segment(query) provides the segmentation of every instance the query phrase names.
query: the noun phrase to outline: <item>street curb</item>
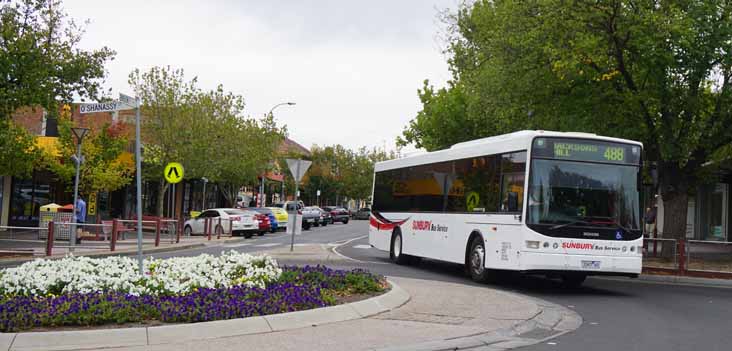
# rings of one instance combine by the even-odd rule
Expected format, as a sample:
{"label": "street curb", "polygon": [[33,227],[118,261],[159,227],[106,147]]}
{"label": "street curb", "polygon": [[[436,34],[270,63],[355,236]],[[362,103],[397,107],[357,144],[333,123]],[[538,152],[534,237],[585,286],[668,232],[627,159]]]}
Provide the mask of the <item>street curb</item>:
{"label": "street curb", "polygon": [[[177,246],[143,249],[143,255],[161,253],[185,250],[199,248],[207,247],[206,243],[197,243],[193,244],[188,244]],[[116,256],[130,256],[138,254],[136,250],[123,250],[125,251],[105,252],[100,252],[84,254],[77,254],[74,256],[83,256],[97,258]],[[20,264],[38,259],[45,259],[50,260],[61,259],[67,256],[39,256],[37,257],[31,257],[19,259],[0,260],[0,266],[7,266],[15,264]]]}
{"label": "street curb", "polygon": [[[524,347],[547,341],[578,329],[583,321],[581,316],[575,312],[560,305],[524,295],[516,294],[536,304],[541,310],[531,318],[517,323],[512,326],[489,332],[447,339],[430,341],[411,345],[378,349],[378,351],[432,351],[455,350],[503,350]],[[515,294],[504,291],[501,292],[508,294]]]}
{"label": "street curb", "polygon": [[276,332],[364,318],[395,309],[408,302],[412,296],[392,281],[387,279],[392,288],[387,293],[364,300],[352,303],[302,311],[226,320],[137,328],[111,329],[102,329],[77,331],[9,333],[0,333],[0,349],[9,351],[56,350],[69,350],[123,347],[169,344],[217,338]]}
{"label": "street curb", "polygon": [[[643,283],[653,283],[673,285],[686,285],[710,287],[725,288],[732,288],[732,280],[728,279],[717,279],[693,277],[683,276],[669,275],[641,274],[636,280]],[[609,277],[592,277],[596,279],[598,278],[606,280],[629,281],[626,279],[621,279]]]}

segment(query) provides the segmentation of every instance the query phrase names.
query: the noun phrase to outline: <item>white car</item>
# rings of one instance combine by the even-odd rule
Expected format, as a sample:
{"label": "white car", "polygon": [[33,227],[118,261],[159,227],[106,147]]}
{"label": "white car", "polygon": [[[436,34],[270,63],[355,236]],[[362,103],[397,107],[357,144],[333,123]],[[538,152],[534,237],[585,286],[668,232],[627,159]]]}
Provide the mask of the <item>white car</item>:
{"label": "white car", "polygon": [[198,234],[204,234],[204,227],[207,218],[210,225],[212,235],[228,233],[230,228],[233,236],[243,235],[247,238],[249,238],[259,231],[259,222],[256,218],[256,212],[239,209],[227,208],[222,208],[218,209],[209,209],[202,212],[199,216],[187,220],[184,224],[184,232],[186,236]]}

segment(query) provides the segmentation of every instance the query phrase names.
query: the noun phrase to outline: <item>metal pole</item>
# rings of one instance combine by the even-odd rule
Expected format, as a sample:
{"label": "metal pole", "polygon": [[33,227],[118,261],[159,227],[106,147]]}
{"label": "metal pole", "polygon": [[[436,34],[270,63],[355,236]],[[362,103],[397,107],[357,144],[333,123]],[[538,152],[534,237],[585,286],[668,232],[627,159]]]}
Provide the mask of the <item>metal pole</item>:
{"label": "metal pole", "polygon": [[142,247],[143,238],[142,233],[142,197],[141,193],[142,189],[141,180],[142,176],[141,171],[141,156],[140,117],[140,100],[136,96],[136,125],[135,129],[136,137],[135,149],[136,169],[136,200],[137,206],[136,210],[137,214],[137,255],[140,275],[144,276],[143,266]]}
{"label": "metal pole", "polygon": [[283,176],[281,192],[281,195],[280,202],[283,203],[285,202],[285,182],[284,173]]}
{"label": "metal pole", "polygon": [[[295,208],[293,226],[291,238],[291,244],[290,251],[291,253],[294,249],[294,244],[295,232],[297,228],[296,223],[297,225],[298,204],[299,204],[298,199],[299,180],[296,180],[295,197]],[[296,174],[299,175],[300,173],[300,163],[298,160]]]}
{"label": "metal pole", "polygon": [[202,207],[201,211],[204,211],[206,207],[206,185],[207,181],[204,181],[203,188],[203,196]]}
{"label": "metal pole", "polygon": [[77,230],[77,215],[76,217],[77,209],[78,193],[79,179],[81,159],[81,145],[82,139],[77,138],[77,158],[75,180],[74,187],[73,220],[72,233],[70,233],[70,246],[69,251],[73,253],[76,242]]}

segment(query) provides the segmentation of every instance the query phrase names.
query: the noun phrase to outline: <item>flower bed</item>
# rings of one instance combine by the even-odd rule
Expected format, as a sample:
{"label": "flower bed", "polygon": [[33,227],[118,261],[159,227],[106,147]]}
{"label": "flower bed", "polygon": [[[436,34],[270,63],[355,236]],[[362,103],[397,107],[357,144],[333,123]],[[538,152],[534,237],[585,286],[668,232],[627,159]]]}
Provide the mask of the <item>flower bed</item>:
{"label": "flower bed", "polygon": [[255,256],[229,251],[217,256],[205,254],[193,257],[181,257],[166,259],[149,259],[144,261],[145,276],[140,276],[137,261],[128,257],[110,257],[99,259],[69,256],[58,260],[35,260],[17,267],[0,271],[0,296],[37,296],[58,295],[70,293],[117,292],[135,295],[166,295],[187,294],[199,288],[220,288],[241,285],[263,287],[269,282],[277,279],[281,272],[275,260],[267,256]]}
{"label": "flower bed", "polygon": [[[168,323],[185,323],[248,317],[309,309],[337,304],[343,297],[383,292],[387,285],[382,277],[362,270],[342,271],[320,266],[290,267],[279,268],[271,258],[228,253],[217,258],[209,256],[202,258],[155,260],[145,264],[152,272],[144,277],[124,275],[131,281],[110,284],[103,278],[88,278],[95,283],[82,283],[58,277],[54,284],[39,284],[44,279],[34,278],[32,283],[20,284],[17,271],[7,270],[1,273],[0,286],[3,295],[0,299],[0,332],[67,326],[88,326],[108,324],[143,323],[163,322]],[[210,281],[199,277],[204,272],[196,269],[180,269],[182,262],[206,262],[217,269],[227,270],[228,274],[209,272]],[[94,272],[119,272],[104,264],[78,259],[92,266],[103,266],[108,269]],[[52,275],[47,266],[39,271]],[[115,261],[126,266],[127,260]],[[14,279],[5,278],[9,271]],[[57,285],[59,281],[64,282],[62,289]],[[15,283],[6,286],[6,279]],[[53,289],[60,290],[62,294],[55,294]],[[38,267],[33,270],[26,273],[39,272]]]}

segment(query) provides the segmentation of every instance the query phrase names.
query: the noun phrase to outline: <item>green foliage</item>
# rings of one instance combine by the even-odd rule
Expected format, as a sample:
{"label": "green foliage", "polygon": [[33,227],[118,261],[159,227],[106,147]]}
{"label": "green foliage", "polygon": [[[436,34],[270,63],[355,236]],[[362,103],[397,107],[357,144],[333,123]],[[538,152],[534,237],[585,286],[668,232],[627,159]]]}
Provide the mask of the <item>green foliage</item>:
{"label": "green foliage", "polygon": [[218,184],[232,206],[241,186],[256,184],[258,176],[271,168],[271,163],[276,157],[275,153],[286,132],[285,127],[278,127],[271,116],[260,119],[247,118],[242,115],[245,104],[242,97],[227,91],[220,84],[215,90],[205,91],[198,87],[197,77],[187,81],[183,70],[166,67],[154,67],[145,73],[135,69],[130,75],[129,81],[142,101],[142,121],[144,173],[147,178],[160,181],[158,204],[158,214],[162,214],[164,193],[168,186],[163,180],[163,168],[170,162],[179,162],[184,166],[186,179],[194,179],[204,177]]}
{"label": "green foliage", "polygon": [[105,75],[104,64],[113,58],[115,53],[106,47],[90,51],[81,49],[79,45],[84,29],[76,24],[63,10],[59,0],[13,0],[3,1],[0,7],[0,74],[3,78],[0,82],[0,119],[6,119],[21,106],[39,106],[49,111],[58,111],[59,101],[70,101],[76,96],[95,99],[100,92],[102,81]]}
{"label": "green foliage", "polygon": [[[511,1],[484,1],[464,5],[457,12],[445,16],[450,28],[447,52],[453,77],[447,87],[436,92],[426,84],[419,94],[424,107],[404,131],[400,144],[412,143],[430,150],[440,149],[460,141],[525,129],[541,129],[588,132],[643,141],[645,148],[645,160],[658,164],[661,192],[665,201],[678,201],[684,205],[673,207],[683,212],[688,191],[702,180],[701,166],[725,153],[719,150],[732,143],[732,94],[730,84],[732,77],[732,3],[720,0],[698,2],[678,1],[629,1],[613,0],[568,2],[556,0]],[[685,223],[677,221],[664,226],[667,232],[683,235]],[[664,218],[686,217],[680,212]]]}
{"label": "green foliage", "polygon": [[37,162],[42,156],[42,151],[35,144],[33,136],[28,133],[25,129],[14,124],[11,120],[5,119],[0,119],[0,174],[12,176],[26,177],[30,175],[34,168]]}
{"label": "green foliage", "polygon": [[[118,124],[106,124],[99,130],[91,130],[82,143],[82,153],[84,160],[80,168],[79,187],[80,192],[84,194],[94,193],[100,191],[106,191],[110,192],[121,188],[130,183],[134,170],[133,159],[122,157],[129,139]],[[46,154],[43,159],[44,166],[56,175],[58,179],[66,183],[69,187],[73,187],[76,167],[70,156],[77,154],[77,141],[71,130],[73,125],[67,112],[63,112],[58,120],[59,142],[59,156]]]}
{"label": "green foliage", "polygon": [[375,162],[387,160],[397,157],[397,152],[386,153],[386,151],[374,148],[370,150],[364,147],[354,151],[339,145],[320,147],[316,145],[311,150],[313,163],[303,181],[303,198],[310,203],[315,203],[317,190],[321,190],[321,204],[337,204],[336,199],[348,198],[362,200],[368,199],[371,194],[371,190],[373,179],[373,171]]}

